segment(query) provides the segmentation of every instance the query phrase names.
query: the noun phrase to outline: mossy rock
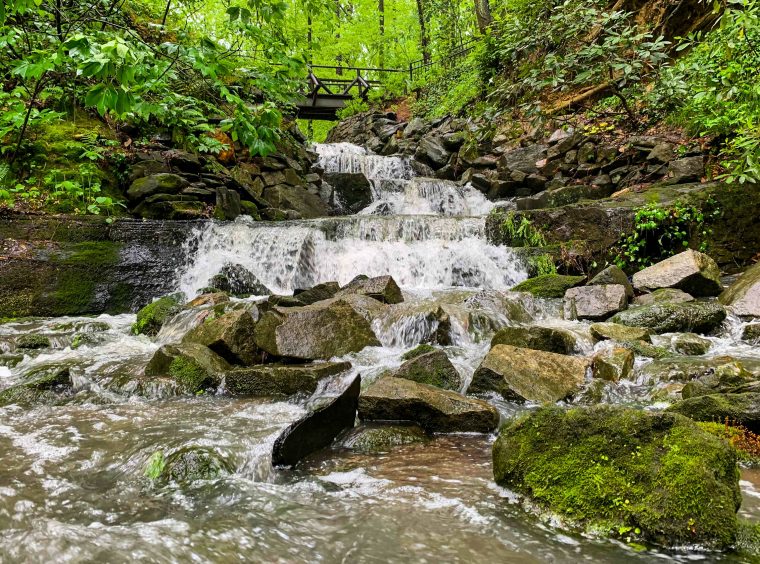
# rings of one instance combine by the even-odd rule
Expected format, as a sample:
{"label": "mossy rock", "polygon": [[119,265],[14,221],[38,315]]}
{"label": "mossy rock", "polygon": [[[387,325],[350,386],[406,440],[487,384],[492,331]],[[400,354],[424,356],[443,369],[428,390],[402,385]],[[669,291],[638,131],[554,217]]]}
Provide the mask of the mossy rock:
{"label": "mossy rock", "polygon": [[194,343],[183,343],[179,345],[165,345],[156,352],[145,369],[145,376],[151,378],[169,377],[174,380],[180,392],[187,393],[195,393],[205,390],[216,389],[222,381],[223,374],[230,370],[231,366],[222,358],[205,346]]}
{"label": "mossy rock", "polygon": [[577,347],[576,338],[571,331],[551,327],[531,326],[525,327],[521,326],[503,327],[495,333],[490,346],[506,345],[561,354],[571,354],[575,352]]}
{"label": "mossy rock", "polygon": [[394,373],[395,377],[402,378],[448,390],[460,390],[462,383],[459,373],[448,358],[445,352],[441,350],[433,350],[426,353],[417,355],[403,363]]}
{"label": "mossy rock", "polygon": [[655,359],[661,359],[673,356],[673,354],[667,348],[655,346],[649,342],[641,340],[642,341],[625,341],[620,343],[621,347],[629,349],[638,357],[643,357]]}
{"label": "mossy rock", "polygon": [[144,334],[149,336],[153,336],[157,335],[164,323],[181,309],[185,297],[180,294],[172,294],[161,298],[147,305],[138,311],[136,321],[132,327],[133,334]]}
{"label": "mossy rock", "polygon": [[700,356],[706,354],[712,345],[711,341],[694,334],[688,333],[684,333],[676,336],[672,339],[672,344],[673,348],[677,353],[690,356]]}
{"label": "mossy rock", "polygon": [[598,340],[612,340],[618,342],[641,341],[650,342],[651,331],[647,328],[641,327],[631,327],[619,324],[606,322],[600,322],[591,324],[590,329],[591,336]]}
{"label": "mossy rock", "polygon": [[69,367],[64,366],[52,366],[40,370],[26,382],[12,386],[0,391],[0,406],[14,404],[29,406],[44,403],[55,403],[61,399],[62,395],[71,390],[71,383]]}
{"label": "mossy rock", "polygon": [[728,444],[703,430],[687,418],[671,413],[651,413],[624,407],[598,406],[566,410],[553,406],[539,409],[503,428],[493,448],[494,475],[497,482],[525,496],[538,508],[557,514],[569,524],[584,530],[671,547],[695,544],[725,550],[734,544],[739,526],[736,514],[741,502],[736,454]]}
{"label": "mossy rock", "polygon": [[350,431],[344,436],[338,440],[338,447],[347,449],[364,454],[380,454],[387,453],[399,446],[418,443],[423,444],[429,441],[429,436],[419,427],[415,425],[406,426],[402,425],[363,425]]}
{"label": "mossy rock", "polygon": [[726,309],[716,302],[690,302],[688,303],[669,303],[635,307],[619,313],[612,317],[609,321],[629,326],[650,328],[654,333],[681,332],[709,333],[720,325],[726,317]]}
{"label": "mossy rock", "polygon": [[403,354],[401,358],[405,361],[411,360],[415,358],[424,354],[438,350],[431,345],[423,343],[412,349]]}
{"label": "mossy rock", "polygon": [[163,485],[172,483],[185,488],[195,482],[203,480],[213,480],[230,474],[235,470],[230,462],[211,448],[196,446],[181,448],[165,457],[163,451],[157,451],[151,456],[145,469],[145,475],[156,484]]}
{"label": "mossy rock", "polygon": [[567,290],[581,285],[585,282],[586,278],[582,276],[572,276],[564,275],[548,274],[526,280],[510,290],[517,292],[526,292],[540,298],[563,298]]}
{"label": "mossy rock", "polygon": [[25,334],[17,338],[15,342],[17,349],[27,349],[31,350],[49,348],[51,345],[50,339],[46,336],[37,334]]}
{"label": "mossy rock", "polygon": [[728,419],[731,424],[743,426],[755,433],[760,433],[760,392],[746,392],[744,393],[710,394],[685,399],[671,406],[668,411],[678,413],[700,422],[722,422]]}

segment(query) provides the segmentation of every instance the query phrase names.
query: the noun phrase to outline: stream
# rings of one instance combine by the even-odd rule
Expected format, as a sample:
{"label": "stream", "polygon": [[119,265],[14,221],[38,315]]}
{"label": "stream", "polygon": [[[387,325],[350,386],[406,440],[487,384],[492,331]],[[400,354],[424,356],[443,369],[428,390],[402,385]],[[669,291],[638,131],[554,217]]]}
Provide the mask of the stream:
{"label": "stream", "polygon": [[[69,369],[76,393],[56,405],[0,407],[0,562],[452,562],[742,562],[739,556],[699,552],[638,552],[620,542],[572,534],[524,512],[512,493],[493,483],[490,458],[493,436],[459,434],[438,436],[428,443],[401,446],[384,455],[367,455],[335,447],[312,456],[295,470],[273,470],[270,461],[272,444],[281,431],[305,412],[302,398],[289,401],[221,397],[174,397],[161,387],[136,387],[135,383],[154,352],[163,344],[175,342],[198,321],[196,311],[177,314],[154,339],[130,333],[134,315],[21,320],[0,325],[0,389],[63,366]],[[560,303],[508,292],[528,275],[512,249],[487,244],[484,218],[493,205],[478,191],[449,181],[416,177],[405,158],[375,156],[352,144],[317,145],[320,166],[328,172],[363,172],[372,182],[374,202],[354,216],[273,223],[241,218],[234,222],[208,222],[199,227],[183,249],[185,264],[177,273],[175,290],[193,298],[226,263],[242,264],[275,293],[285,294],[326,281],[348,282],[358,275],[392,275],[404,292],[405,302],[391,306],[372,326],[382,345],[345,356],[366,385],[401,363],[400,354],[427,340],[440,328],[434,312],[442,310],[451,318],[451,345],[444,347],[463,378],[463,391],[487,351],[494,331],[508,324],[535,322],[567,328],[577,334],[580,351],[587,354],[609,345],[591,340],[587,322],[562,320]],[[186,488],[153,486],[144,473],[152,453],[192,445],[214,448],[234,464],[234,474]],[[652,383],[644,371],[651,360],[638,358],[634,379],[608,385],[600,392],[603,401],[656,407],[667,405],[669,381]],[[760,351],[740,341],[741,321],[730,317],[712,342],[707,358],[729,355],[760,367]],[[760,521],[760,472],[742,471],[742,518]],[[52,347],[36,351],[16,347],[19,337],[31,333],[48,336]],[[524,408],[493,397],[487,398],[507,417]],[[667,345],[667,334],[654,344]]]}

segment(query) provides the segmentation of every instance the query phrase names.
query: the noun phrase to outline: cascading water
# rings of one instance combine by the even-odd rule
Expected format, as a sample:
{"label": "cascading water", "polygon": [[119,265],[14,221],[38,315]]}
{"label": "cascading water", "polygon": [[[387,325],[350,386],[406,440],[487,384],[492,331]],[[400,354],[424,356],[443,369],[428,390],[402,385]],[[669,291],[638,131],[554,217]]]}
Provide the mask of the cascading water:
{"label": "cascading water", "polygon": [[523,270],[510,249],[488,245],[484,233],[484,217],[493,206],[481,193],[469,186],[460,186],[450,181],[415,177],[406,158],[374,155],[359,147],[348,144],[316,145],[320,165],[326,172],[362,172],[373,184],[373,203],[355,216],[305,221],[261,224],[244,218],[230,224],[211,223],[202,228],[190,245],[193,249],[186,268],[180,275],[179,289],[192,297],[227,263],[237,263],[251,271],[271,290],[282,293],[332,280],[345,284],[359,274],[373,276],[389,274],[405,289],[429,290],[459,287],[505,290],[525,277]]}

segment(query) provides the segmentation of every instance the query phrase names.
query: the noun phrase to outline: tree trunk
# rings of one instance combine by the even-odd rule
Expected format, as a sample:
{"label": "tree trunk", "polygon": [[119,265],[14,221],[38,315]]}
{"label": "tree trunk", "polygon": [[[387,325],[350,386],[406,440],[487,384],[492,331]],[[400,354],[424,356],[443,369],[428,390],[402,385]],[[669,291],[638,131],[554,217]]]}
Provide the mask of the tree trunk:
{"label": "tree trunk", "polygon": [[379,28],[380,35],[379,52],[379,68],[384,68],[385,64],[385,19],[384,0],[378,0]]}
{"label": "tree trunk", "polygon": [[481,34],[485,34],[492,23],[492,17],[489,0],[474,0],[475,8],[475,13],[479,30]]}
{"label": "tree trunk", "polygon": [[430,62],[429,39],[427,33],[423,0],[417,0],[417,6],[420,30],[420,44],[423,57],[423,61],[426,65]]}
{"label": "tree trunk", "polygon": [[[335,0],[336,27],[337,25],[335,37],[337,42],[341,37],[339,32],[340,26],[340,13],[341,11],[340,0]],[[336,75],[340,76],[343,74],[342,63],[342,55],[338,54],[336,57]]]}

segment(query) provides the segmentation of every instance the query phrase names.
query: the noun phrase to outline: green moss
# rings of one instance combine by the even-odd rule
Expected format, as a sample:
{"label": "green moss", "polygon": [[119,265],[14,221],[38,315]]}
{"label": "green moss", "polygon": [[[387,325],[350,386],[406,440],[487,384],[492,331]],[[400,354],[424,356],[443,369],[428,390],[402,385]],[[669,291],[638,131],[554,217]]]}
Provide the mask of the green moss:
{"label": "green moss", "polygon": [[143,334],[151,336],[156,335],[166,320],[180,309],[182,301],[180,295],[174,294],[173,295],[165,296],[149,304],[138,311],[136,321],[132,327],[133,334]]}
{"label": "green moss", "polygon": [[553,406],[540,409],[502,429],[493,449],[494,474],[497,481],[528,497],[539,507],[554,513],[583,529],[599,531],[629,540],[640,540],[670,546],[695,543],[726,549],[734,543],[738,526],[736,515],[741,499],[738,483],[739,475],[735,453],[725,442],[705,432],[688,419],[668,413],[652,414],[628,408],[601,406],[566,410]]}
{"label": "green moss", "polygon": [[87,273],[76,270],[71,270],[62,272],[59,277],[57,287],[53,295],[53,307],[55,315],[85,313],[91,310],[91,305],[94,298],[96,287],[96,282],[94,278],[98,274],[95,272]]}
{"label": "green moss", "polygon": [[169,367],[168,374],[186,391],[192,393],[202,390],[209,380],[208,371],[188,357],[182,356],[177,356],[172,361]]}
{"label": "green moss", "polygon": [[16,339],[16,347],[22,349],[37,349],[48,348],[51,346],[50,339],[44,335],[34,334],[25,334]]}
{"label": "green moss", "polygon": [[760,422],[757,415],[760,410],[760,393],[748,392],[744,393],[713,394],[690,397],[674,404],[667,410],[684,415],[696,421],[707,422],[721,422],[728,419],[734,423],[743,425],[756,433],[760,428]]}
{"label": "green moss", "polygon": [[361,427],[353,431],[342,441],[344,446],[354,451],[367,454],[375,454],[386,453],[399,446],[416,443],[424,443],[430,440],[423,430],[416,426],[406,426],[389,425],[381,426]]}
{"label": "green moss", "polygon": [[119,263],[121,244],[110,241],[88,241],[77,243],[71,246],[64,255],[57,260],[60,264],[72,266],[101,267],[113,266]]}
{"label": "green moss", "polygon": [[402,360],[408,361],[424,354],[437,350],[436,348],[428,344],[421,344],[415,348],[408,351],[402,355]]}
{"label": "green moss", "polygon": [[654,346],[650,343],[643,341],[628,341],[620,343],[621,347],[631,350],[638,357],[644,357],[656,359],[660,359],[673,356],[671,352],[666,348]]}
{"label": "green moss", "polygon": [[572,276],[564,275],[548,274],[529,279],[512,288],[512,291],[519,292],[527,292],[539,298],[562,298],[568,289],[581,285],[587,279],[582,276]]}
{"label": "green moss", "polygon": [[71,386],[70,373],[68,367],[52,367],[40,370],[41,375],[34,377],[29,381],[9,387],[0,392],[0,406],[17,404],[26,406],[41,403],[54,402],[58,397],[58,392]]}

